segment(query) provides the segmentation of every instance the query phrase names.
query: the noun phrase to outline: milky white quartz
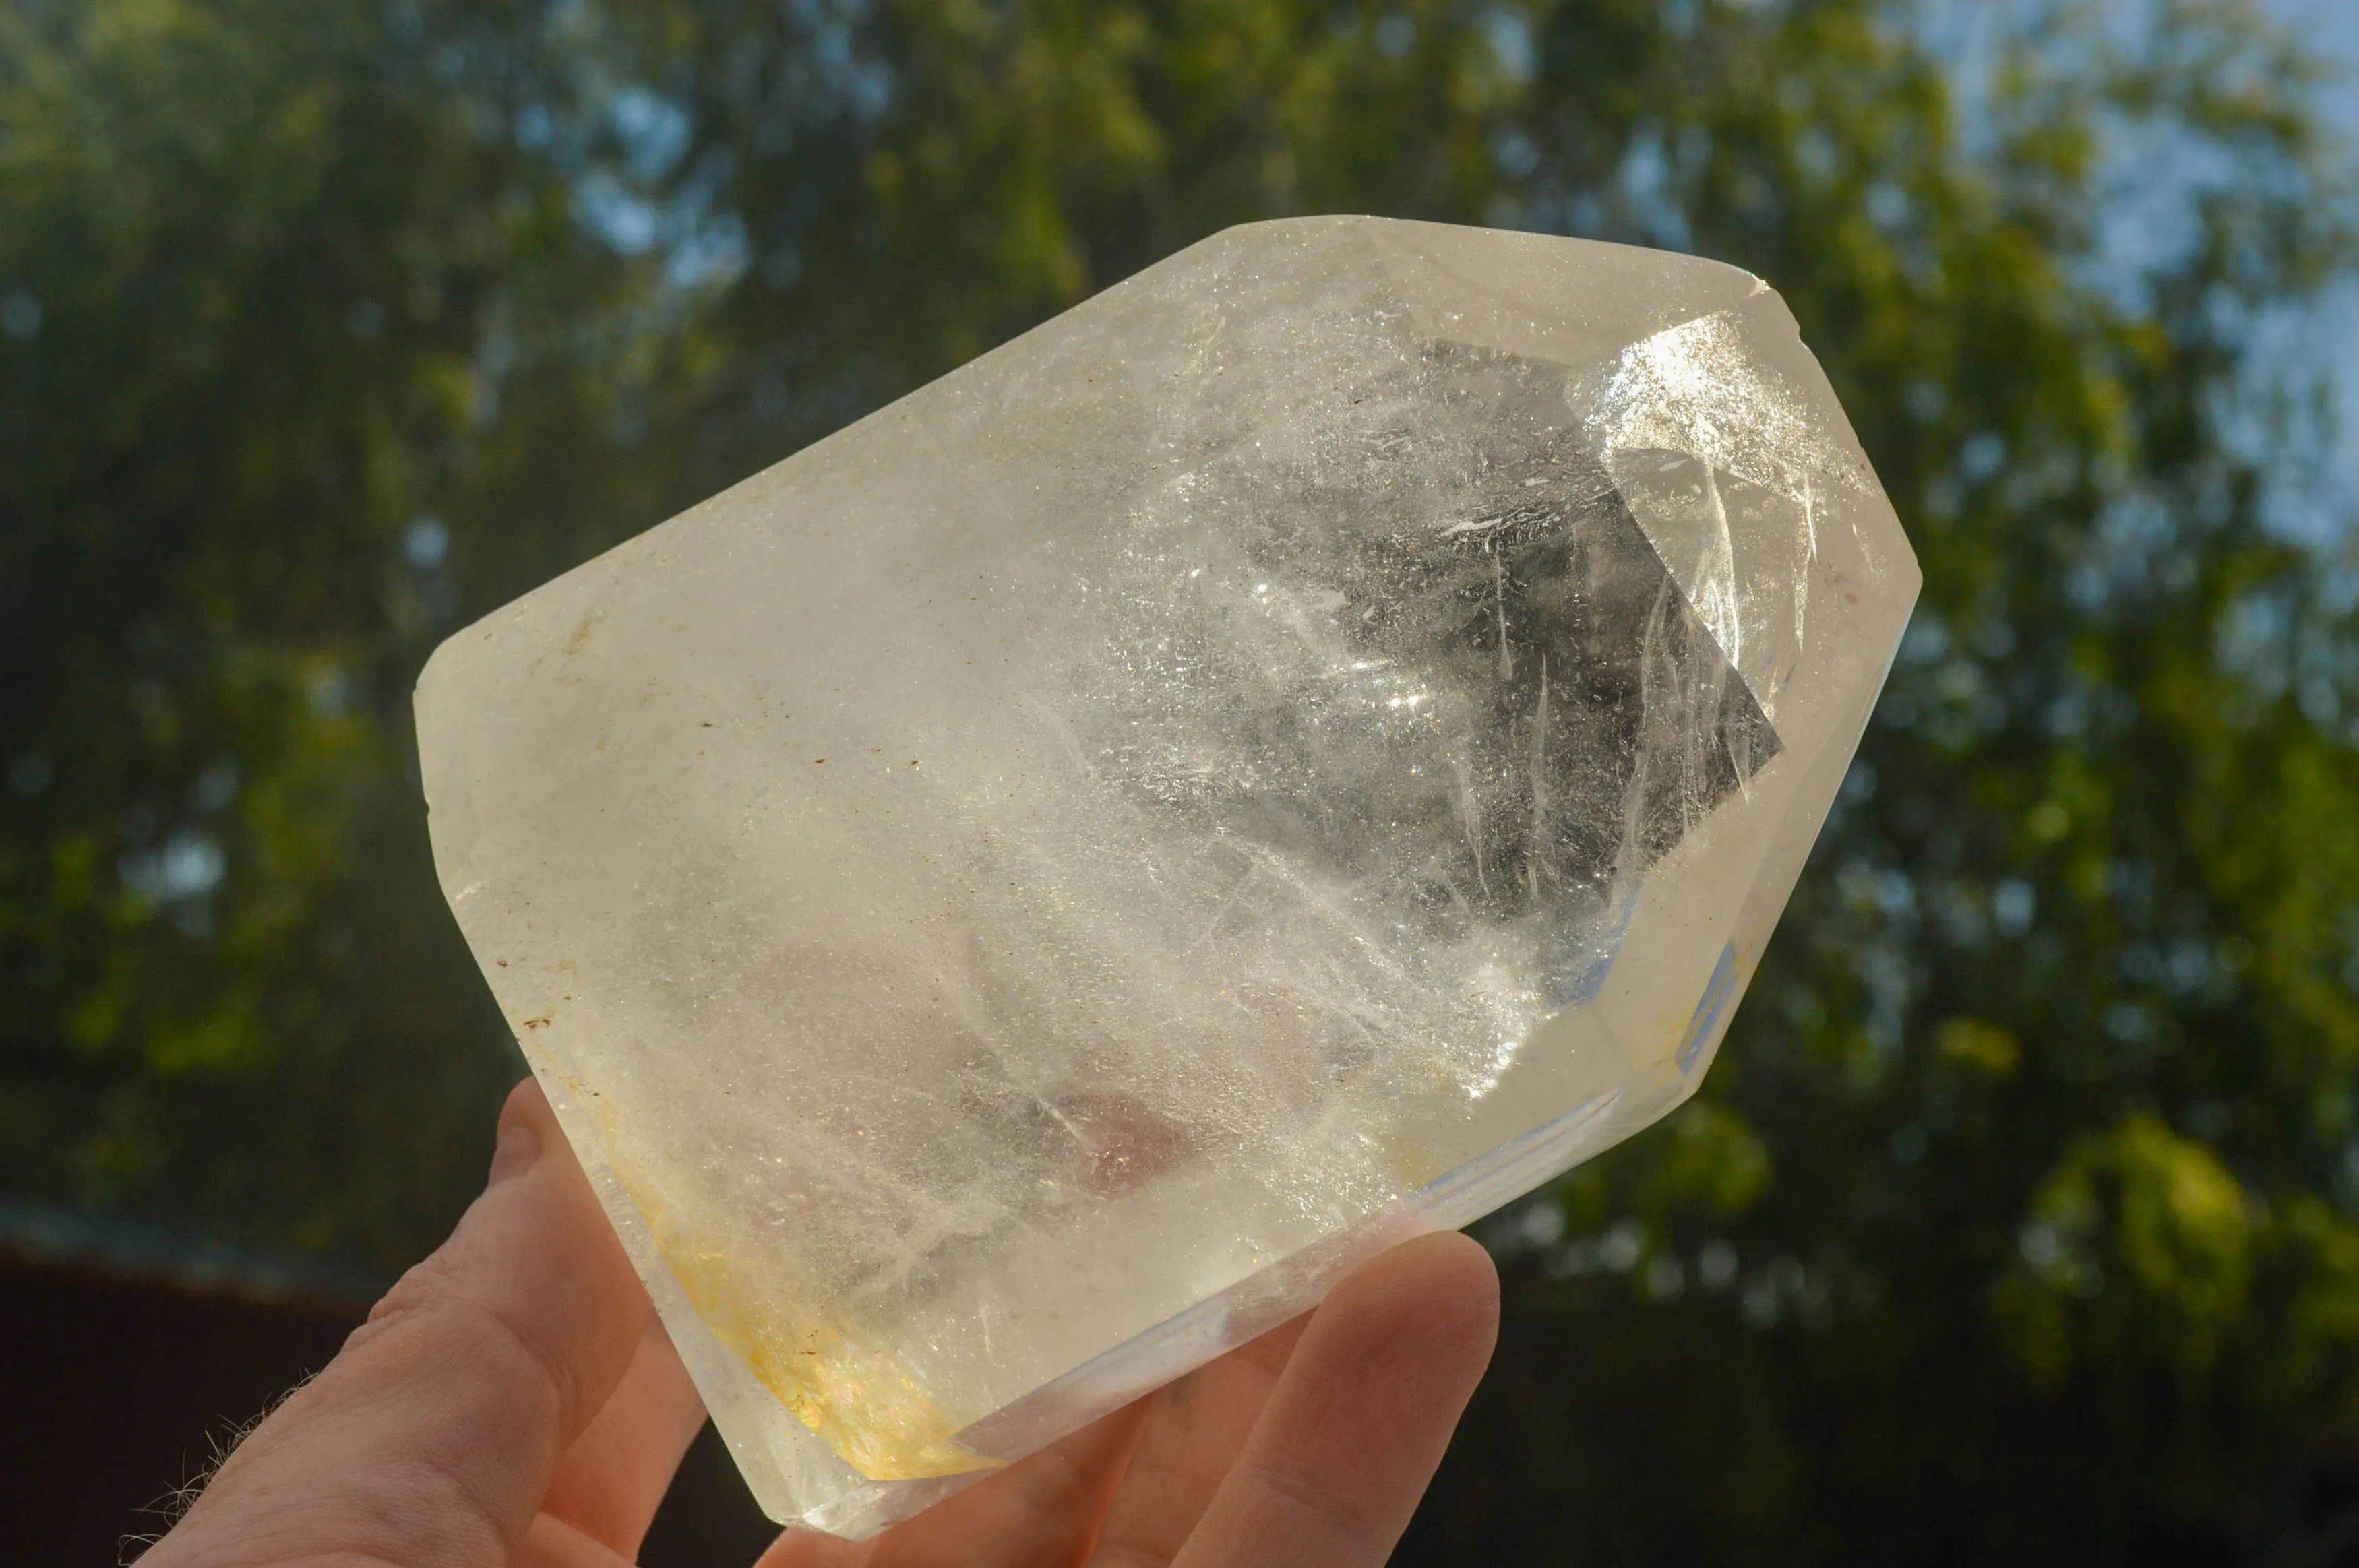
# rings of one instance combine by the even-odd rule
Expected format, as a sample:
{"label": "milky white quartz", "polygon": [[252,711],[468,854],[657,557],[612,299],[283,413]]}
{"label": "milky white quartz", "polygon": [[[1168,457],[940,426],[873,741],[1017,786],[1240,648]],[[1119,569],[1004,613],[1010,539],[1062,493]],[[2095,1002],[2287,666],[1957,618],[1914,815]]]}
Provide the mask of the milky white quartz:
{"label": "milky white quartz", "polygon": [[1603,243],[1367,218],[1259,223],[1222,232],[527,596],[449,640],[420,679],[417,708],[434,850],[449,902],[760,1502],[775,1518],[862,1537],[1310,1305],[1349,1263],[1408,1229],[1461,1225],[1665,1114],[1704,1072],[1845,770],[1919,585],[1913,556],[1829,385],[1776,294],[1732,266]]}

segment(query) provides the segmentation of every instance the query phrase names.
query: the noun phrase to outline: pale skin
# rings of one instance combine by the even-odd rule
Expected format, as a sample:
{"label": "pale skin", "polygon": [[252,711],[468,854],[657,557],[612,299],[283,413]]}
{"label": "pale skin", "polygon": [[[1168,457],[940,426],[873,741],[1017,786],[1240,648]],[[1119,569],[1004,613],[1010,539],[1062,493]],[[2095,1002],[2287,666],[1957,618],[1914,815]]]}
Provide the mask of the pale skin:
{"label": "pale skin", "polygon": [[[508,1098],[488,1186],[444,1246],[402,1279],[333,1361],[243,1441],[185,1518],[139,1562],[147,1568],[614,1568],[631,1562],[704,1411],[538,1090],[527,1082]],[[1491,1355],[1497,1320],[1497,1279],[1483,1249],[1462,1236],[1421,1237],[1372,1260],[1341,1282],[1316,1313],[1275,1331],[864,1544],[788,1530],[756,1568],[1360,1568],[1387,1560]]]}

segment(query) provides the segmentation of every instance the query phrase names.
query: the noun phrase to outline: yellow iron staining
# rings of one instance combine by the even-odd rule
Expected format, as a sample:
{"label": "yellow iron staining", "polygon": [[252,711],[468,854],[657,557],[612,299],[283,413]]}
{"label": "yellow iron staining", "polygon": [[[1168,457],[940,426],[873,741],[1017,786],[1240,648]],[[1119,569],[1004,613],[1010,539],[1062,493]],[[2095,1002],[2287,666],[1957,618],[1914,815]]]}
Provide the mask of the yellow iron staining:
{"label": "yellow iron staining", "polygon": [[881,1343],[768,1296],[723,1252],[673,1235],[658,1221],[658,1243],[703,1321],[725,1345],[743,1357],[759,1380],[801,1422],[860,1474],[873,1480],[897,1481],[951,1476],[995,1466],[998,1462],[975,1454],[953,1441],[964,1422],[943,1410],[897,1356]]}

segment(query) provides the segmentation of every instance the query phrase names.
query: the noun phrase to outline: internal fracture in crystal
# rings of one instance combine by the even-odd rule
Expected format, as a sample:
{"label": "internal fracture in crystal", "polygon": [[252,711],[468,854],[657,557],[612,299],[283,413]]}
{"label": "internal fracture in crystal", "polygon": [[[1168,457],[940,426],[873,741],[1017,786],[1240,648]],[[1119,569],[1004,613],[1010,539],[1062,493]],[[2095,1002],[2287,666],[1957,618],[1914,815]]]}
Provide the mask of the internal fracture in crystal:
{"label": "internal fracture in crystal", "polygon": [[457,917],[760,1501],[777,1518],[864,1536],[1302,1309],[1355,1260],[1408,1228],[1463,1223],[1665,1113],[1701,1076],[1842,778],[1918,589],[1916,563],[1832,395],[1777,297],[1750,275],[1706,261],[1583,242],[1365,219],[1315,219],[1224,232],[550,584],[450,640],[419,683],[419,730],[436,860]]}

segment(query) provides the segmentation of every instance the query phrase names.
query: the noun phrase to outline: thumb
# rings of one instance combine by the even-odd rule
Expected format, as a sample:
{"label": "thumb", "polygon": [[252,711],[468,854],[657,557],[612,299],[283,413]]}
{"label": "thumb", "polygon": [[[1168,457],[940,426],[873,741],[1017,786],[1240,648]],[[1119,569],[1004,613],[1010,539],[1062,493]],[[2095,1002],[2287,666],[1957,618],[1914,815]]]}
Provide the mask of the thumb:
{"label": "thumb", "polygon": [[184,1520],[142,1561],[151,1568],[236,1563],[239,1568],[327,1557],[453,1568],[499,1568],[537,1514],[560,1456],[612,1393],[633,1357],[651,1307],[538,1087],[527,1080],[508,1098],[489,1184],[447,1243],[397,1282],[337,1357],[241,1444]]}

